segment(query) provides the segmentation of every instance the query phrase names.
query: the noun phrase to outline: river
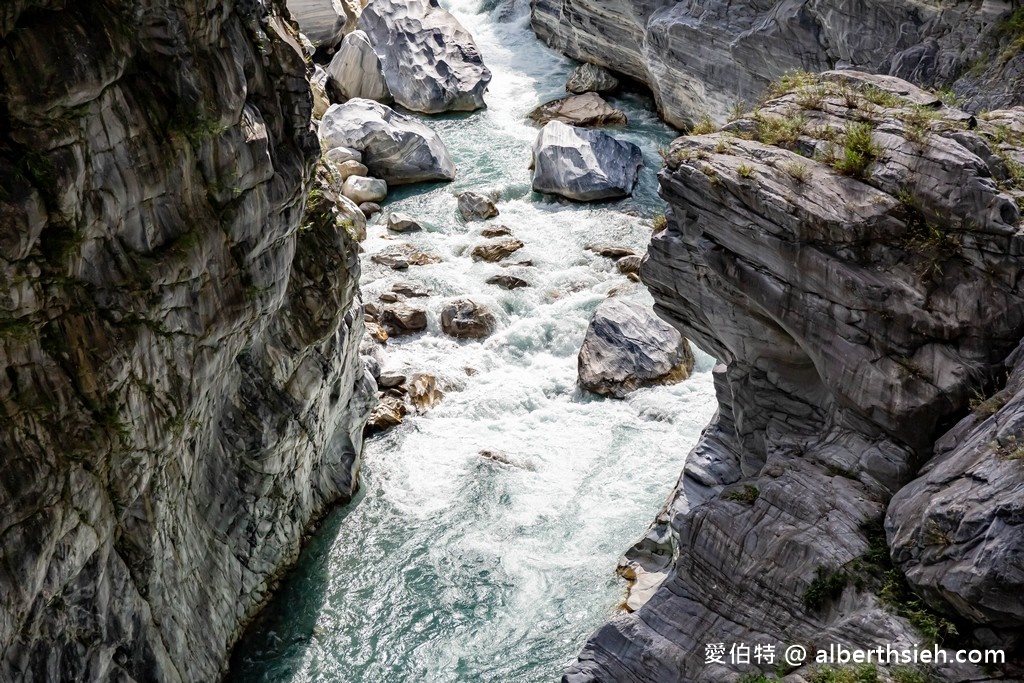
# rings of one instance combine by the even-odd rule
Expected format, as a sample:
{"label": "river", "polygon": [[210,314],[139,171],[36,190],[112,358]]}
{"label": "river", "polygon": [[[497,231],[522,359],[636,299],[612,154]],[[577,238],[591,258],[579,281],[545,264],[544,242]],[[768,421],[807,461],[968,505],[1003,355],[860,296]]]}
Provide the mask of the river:
{"label": "river", "polygon": [[[454,184],[398,188],[384,209],[408,212],[426,225],[427,231],[399,238],[443,256],[443,261],[398,274],[370,262],[370,255],[395,244],[378,220],[370,226],[363,262],[364,301],[374,301],[398,279],[429,287],[435,296],[414,301],[430,310],[430,328],[422,335],[391,340],[381,356],[384,369],[426,372],[437,376],[446,393],[437,407],[366,443],[361,491],[352,504],[329,515],[257,625],[236,649],[230,680],[241,682],[534,682],[556,680],[594,629],[620,609],[626,585],[613,573],[619,556],[649,526],[715,407],[711,378],[712,359],[698,351],[694,376],[678,385],[639,390],[624,401],[604,400],[576,388],[576,356],[592,312],[610,291],[651,304],[647,291],[618,274],[612,262],[583,249],[594,241],[645,249],[654,216],[664,210],[656,192],[657,151],[674,137],[641,94],[610,99],[629,116],[629,127],[611,133],[642,146],[646,163],[633,199],[587,206],[550,200],[531,193],[528,164],[537,129],[524,118],[538,103],[564,95],[564,83],[574,64],[537,42],[530,29],[527,4],[480,5],[479,0],[454,0],[445,4],[474,35],[493,77],[483,112],[427,119],[442,136],[460,169]],[[458,220],[454,191],[500,191],[500,216],[487,223],[507,226],[526,246],[509,260],[531,260],[533,267],[506,268],[470,259],[481,225]],[[499,313],[499,330],[484,342],[458,342],[439,333],[438,311],[444,298],[465,294]],[[509,292],[484,282],[498,271],[523,277],[533,286]],[[480,457],[482,449],[502,452],[511,465]]]}

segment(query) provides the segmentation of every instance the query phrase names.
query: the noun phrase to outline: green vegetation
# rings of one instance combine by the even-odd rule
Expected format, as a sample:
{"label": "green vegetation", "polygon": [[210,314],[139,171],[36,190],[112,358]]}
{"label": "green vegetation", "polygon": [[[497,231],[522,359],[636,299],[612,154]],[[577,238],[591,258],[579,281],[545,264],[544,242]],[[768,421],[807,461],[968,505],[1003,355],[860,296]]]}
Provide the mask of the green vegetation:
{"label": "green vegetation", "polygon": [[757,127],[755,139],[765,144],[787,148],[795,144],[807,129],[807,119],[805,115],[801,114],[789,117],[777,116],[765,116],[758,112],[753,116]]}
{"label": "green vegetation", "polygon": [[689,132],[690,135],[702,135],[716,132],[720,129],[714,124],[709,115],[705,114],[697,123],[693,125]]}
{"label": "green vegetation", "polygon": [[728,140],[721,136],[716,142],[715,151],[716,154],[731,154],[731,145]]}
{"label": "green vegetation", "polygon": [[935,679],[931,674],[923,670],[909,667],[898,667],[891,672],[893,683],[932,683]]}
{"label": "green vegetation", "polygon": [[1019,439],[1017,434],[1010,434],[1009,436],[996,438],[990,445],[994,450],[997,456],[1005,460],[1024,460],[1024,438]]}
{"label": "green vegetation", "polygon": [[818,611],[828,603],[838,598],[842,593],[848,582],[848,577],[844,571],[819,567],[816,571],[816,577],[809,585],[804,594],[804,605],[810,611]]}
{"label": "green vegetation", "polygon": [[875,105],[890,108],[902,107],[905,103],[905,99],[891,92],[882,89],[870,84],[863,87],[861,91],[865,99]]}
{"label": "green vegetation", "polygon": [[881,683],[876,666],[871,664],[860,664],[862,665],[848,666],[839,668],[823,667],[816,670],[808,679],[809,683]]}
{"label": "green vegetation", "polygon": [[796,101],[802,107],[809,110],[823,110],[824,101],[828,94],[828,90],[825,86],[817,85],[800,88],[796,92]]}
{"label": "green vegetation", "polygon": [[1000,410],[1006,404],[1007,399],[998,393],[994,395],[986,397],[981,391],[975,389],[968,403],[969,409],[983,419],[990,417]]}
{"label": "green vegetation", "polygon": [[809,177],[810,172],[806,163],[800,162],[792,161],[785,164],[784,169],[797,183],[805,183]]}
{"label": "green vegetation", "polygon": [[226,128],[220,124],[219,120],[200,109],[191,109],[183,106],[179,106],[168,123],[168,131],[182,135],[188,140],[193,147],[197,147],[214,136],[223,132]]}
{"label": "green vegetation", "polygon": [[859,178],[865,178],[869,167],[881,153],[880,148],[873,142],[873,130],[869,123],[850,123],[846,127],[842,155],[834,160],[832,167],[841,174]]}
{"label": "green vegetation", "polygon": [[901,205],[900,214],[908,229],[900,247],[922,259],[915,270],[918,276],[928,279],[942,272],[942,264],[960,253],[963,248],[959,237],[942,231],[925,215],[912,191],[905,187],[900,189],[897,195]]}
{"label": "green vegetation", "polygon": [[768,678],[765,674],[758,672],[751,672],[744,675],[737,679],[736,683],[774,683],[778,679]]}
{"label": "green vegetation", "polygon": [[660,214],[655,216],[652,222],[652,233],[657,234],[663,231],[667,228],[667,218],[664,214]]}
{"label": "green vegetation", "polygon": [[1004,64],[1021,52],[1024,47],[1024,7],[1018,9],[998,26],[995,35],[998,39],[1009,41],[1007,45],[1000,54],[1000,62]]}
{"label": "green vegetation", "polygon": [[958,630],[953,622],[931,609],[909,586],[903,574],[897,568],[891,568],[885,575],[879,594],[883,603],[893,608],[898,615],[907,619],[918,630],[928,643],[942,644],[948,639],[958,636]]}
{"label": "green vegetation", "polygon": [[812,87],[817,85],[821,82],[819,75],[803,70],[792,70],[786,72],[775,82],[770,85],[766,90],[766,94],[769,99],[779,97],[799,88]]}
{"label": "green vegetation", "polygon": [[759,497],[760,493],[757,487],[750,485],[746,485],[739,489],[734,489],[724,494],[723,498],[727,500],[749,504],[753,504]]}
{"label": "green vegetation", "polygon": [[755,168],[747,164],[743,163],[738,166],[737,171],[738,175],[745,179],[749,179],[754,177],[756,171]]}

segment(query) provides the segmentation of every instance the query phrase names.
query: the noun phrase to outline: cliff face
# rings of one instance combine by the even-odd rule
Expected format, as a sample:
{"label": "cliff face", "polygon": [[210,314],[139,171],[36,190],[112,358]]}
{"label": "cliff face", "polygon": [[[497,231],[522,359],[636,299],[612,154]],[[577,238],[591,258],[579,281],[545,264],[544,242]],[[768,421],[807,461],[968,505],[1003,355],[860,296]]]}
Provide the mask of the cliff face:
{"label": "cliff face", "polygon": [[720,122],[736,104],[753,104],[768,85],[788,70],[803,69],[816,72],[836,68],[851,68],[897,76],[926,87],[950,87],[976,110],[1019,104],[1024,87],[1024,58],[1020,53],[1024,17],[1012,21],[1013,4],[1007,0],[964,2],[892,0],[683,0],[531,0],[533,30],[549,45],[577,59],[602,65],[646,83],[652,89],[662,115],[672,124],[685,128],[706,113]]}
{"label": "cliff face", "polygon": [[[648,536],[629,553],[629,571],[667,577],[645,605],[598,630],[566,677],[566,681],[729,681],[737,671],[704,663],[706,642],[870,646],[952,640],[952,631],[992,646],[1015,647],[1024,624],[1020,611],[1024,471],[1015,437],[1021,433],[1019,369],[1001,394],[983,401],[1005,379],[1024,330],[1024,295],[1020,283],[1023,111],[1017,109],[975,118],[902,81],[847,71],[789,78],[764,107],[745,115],[718,133],[678,139],[667,152],[660,189],[669,206],[667,229],[654,236],[640,274],[656,299],[656,311],[722,363],[715,372],[720,412],[691,455],[679,484]],[[934,671],[940,680],[997,680],[992,673],[948,665]],[[936,457],[916,480],[918,467],[933,454],[934,439],[971,408],[975,411],[939,441]],[[910,590],[928,599],[923,607]]]}
{"label": "cliff face", "polygon": [[321,190],[310,193],[319,145],[310,127],[311,95],[297,33],[282,19],[283,3],[273,0],[157,1],[145,0],[15,0],[0,11],[0,458],[0,680],[215,680],[240,629],[265,598],[271,582],[297,554],[303,529],[330,503],[352,495],[370,389],[357,350],[363,324],[358,311],[358,263],[354,241],[337,225]]}

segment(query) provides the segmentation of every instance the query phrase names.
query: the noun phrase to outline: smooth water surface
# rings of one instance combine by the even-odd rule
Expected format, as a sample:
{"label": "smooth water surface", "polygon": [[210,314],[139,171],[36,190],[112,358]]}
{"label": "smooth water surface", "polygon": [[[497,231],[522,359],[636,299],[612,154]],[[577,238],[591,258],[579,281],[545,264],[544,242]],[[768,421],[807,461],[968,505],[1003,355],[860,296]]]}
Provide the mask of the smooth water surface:
{"label": "smooth water surface", "polygon": [[[628,129],[609,132],[641,145],[647,162],[633,199],[589,206],[555,201],[531,193],[528,164],[537,129],[524,118],[538,103],[564,95],[564,83],[573,64],[541,45],[530,32],[527,8],[504,5],[485,11],[476,0],[457,0],[447,5],[474,35],[493,76],[484,112],[428,120],[444,139],[460,168],[456,182],[442,186],[398,188],[384,209],[407,212],[426,224],[426,232],[393,238],[376,220],[364,245],[363,300],[374,301],[397,280],[413,281],[433,290],[434,297],[410,301],[429,308],[430,330],[413,338],[392,339],[379,357],[385,370],[435,374],[446,395],[436,407],[367,442],[361,492],[355,502],[327,519],[258,628],[237,649],[233,678],[238,681],[444,682],[449,681],[535,682],[556,680],[592,631],[619,610],[626,586],[614,573],[618,556],[646,530],[678,476],[685,457],[714,410],[710,357],[699,353],[695,375],[679,385],[640,390],[625,401],[604,400],[576,388],[576,356],[592,311],[610,293],[651,303],[648,293],[616,272],[612,262],[583,249],[596,241],[628,246],[642,252],[650,236],[652,218],[663,210],[656,194],[657,150],[674,137],[640,95],[611,100],[630,117]],[[455,191],[500,191],[500,215],[486,225],[506,225],[526,246],[508,261],[532,260],[530,268],[475,262],[468,256],[484,224],[465,224],[457,217]],[[438,313],[444,299],[468,295],[499,313],[499,331],[483,342],[459,342],[439,334]],[[370,262],[369,256],[402,240],[442,256],[443,262],[396,273]],[[533,286],[509,292],[484,282],[499,271],[523,277]],[[501,452],[511,465],[479,456],[484,449]]]}

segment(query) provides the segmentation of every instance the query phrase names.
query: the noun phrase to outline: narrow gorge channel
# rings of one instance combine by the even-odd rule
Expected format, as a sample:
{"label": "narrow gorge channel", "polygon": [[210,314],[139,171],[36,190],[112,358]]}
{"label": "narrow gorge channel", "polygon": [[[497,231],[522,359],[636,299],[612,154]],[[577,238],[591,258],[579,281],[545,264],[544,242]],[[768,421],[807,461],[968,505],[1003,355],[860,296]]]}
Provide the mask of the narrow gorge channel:
{"label": "narrow gorge channel", "polygon": [[[636,93],[609,100],[628,115],[629,125],[613,133],[642,147],[645,162],[635,193],[627,200],[589,205],[546,199],[530,191],[530,150],[539,129],[526,118],[534,106],[565,94],[565,82],[574,64],[541,44],[531,32],[526,4],[484,7],[472,0],[445,5],[473,35],[493,76],[486,97],[487,109],[464,115],[422,117],[443,139],[459,167],[455,183],[398,188],[368,229],[361,282],[364,301],[374,302],[396,282],[411,282],[433,294],[414,303],[428,310],[429,330],[416,336],[392,338],[377,356],[384,371],[435,375],[445,396],[433,408],[366,442],[359,497],[325,521],[259,622],[235,650],[231,681],[554,681],[575,658],[588,636],[622,607],[625,585],[613,572],[619,555],[645,531],[677,478],[687,454],[715,410],[710,357],[698,351],[694,375],[680,384],[639,390],[623,401],[603,399],[577,388],[577,356],[590,316],[609,294],[651,305],[647,289],[618,273],[613,262],[585,249],[593,243],[611,243],[643,253],[664,203],[657,196],[658,151],[678,134],[659,121],[650,100]],[[440,332],[437,314],[443,301],[466,295],[499,313],[498,331],[484,341],[456,341]],[[508,261],[532,261],[532,266],[503,266],[469,258],[482,227],[506,226],[526,245]],[[455,193],[468,190],[500,193],[498,218],[468,224],[458,216]],[[401,240],[441,257],[440,262],[397,272],[371,259]],[[388,212],[411,214],[424,225],[424,232],[396,236],[384,229]],[[485,282],[496,273],[515,274],[531,284],[510,292]],[[500,453],[506,464],[479,455],[481,450]]]}

